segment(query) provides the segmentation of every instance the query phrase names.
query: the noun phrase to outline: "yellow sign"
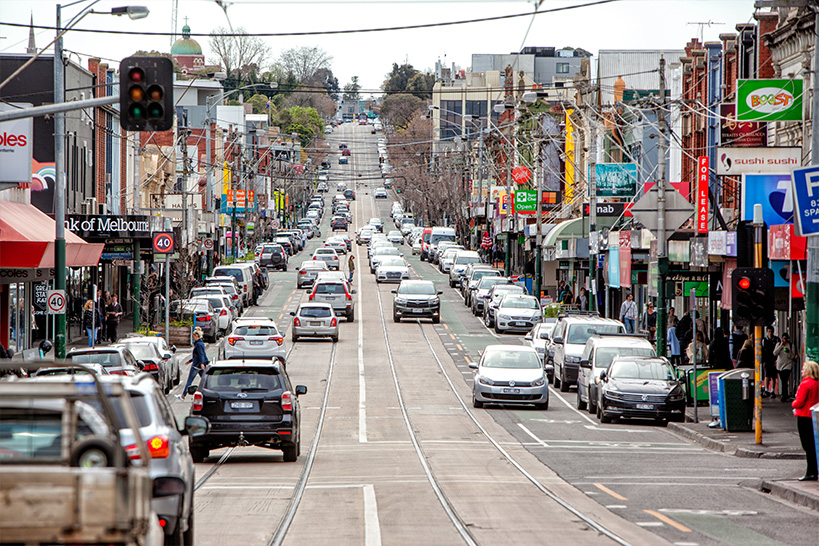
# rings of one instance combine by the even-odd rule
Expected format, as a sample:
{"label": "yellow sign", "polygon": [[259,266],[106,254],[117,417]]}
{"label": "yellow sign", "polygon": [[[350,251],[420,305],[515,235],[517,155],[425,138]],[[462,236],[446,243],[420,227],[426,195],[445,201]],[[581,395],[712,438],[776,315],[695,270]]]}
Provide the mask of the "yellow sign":
{"label": "yellow sign", "polygon": [[565,163],[565,176],[564,199],[567,202],[573,199],[575,179],[575,140],[573,123],[571,119],[572,109],[565,110],[565,154],[566,158]]}
{"label": "yellow sign", "polygon": [[231,171],[229,162],[225,161],[223,164],[223,185],[222,194],[226,196],[231,188]]}

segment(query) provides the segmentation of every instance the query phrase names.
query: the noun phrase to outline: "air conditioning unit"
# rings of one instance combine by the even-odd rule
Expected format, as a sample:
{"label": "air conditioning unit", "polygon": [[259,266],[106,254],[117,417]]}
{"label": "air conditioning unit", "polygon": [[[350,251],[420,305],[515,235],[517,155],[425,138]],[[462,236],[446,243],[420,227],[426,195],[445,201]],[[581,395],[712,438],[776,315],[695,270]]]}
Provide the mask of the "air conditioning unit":
{"label": "air conditioning unit", "polygon": [[97,205],[96,198],[86,198],[81,204],[81,213],[84,215],[92,215],[97,213]]}
{"label": "air conditioning unit", "polygon": [[107,206],[105,203],[102,203],[98,204],[98,206],[99,211],[98,212],[99,215],[106,215],[107,213]]}

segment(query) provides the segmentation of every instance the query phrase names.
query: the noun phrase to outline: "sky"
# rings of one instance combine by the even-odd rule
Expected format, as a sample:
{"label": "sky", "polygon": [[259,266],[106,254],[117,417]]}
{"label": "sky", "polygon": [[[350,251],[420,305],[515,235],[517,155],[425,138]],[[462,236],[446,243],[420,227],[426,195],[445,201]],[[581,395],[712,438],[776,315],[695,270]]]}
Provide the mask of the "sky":
{"label": "sky", "polygon": [[[172,6],[178,4],[178,33],[186,20],[193,33],[208,34],[218,27],[244,28],[248,33],[321,32],[405,26],[460,21],[514,14],[528,15],[504,20],[430,28],[330,35],[265,37],[272,63],[283,49],[302,46],[320,46],[333,57],[331,67],[341,86],[358,76],[364,92],[378,92],[393,64],[407,62],[420,70],[432,69],[437,60],[469,69],[472,53],[511,53],[527,46],[580,47],[596,55],[600,49],[682,49],[694,36],[713,41],[722,33],[735,32],[735,25],[752,21],[754,0],[616,0],[608,3],[533,16],[534,2],[519,0],[235,0],[134,0],[134,5],[148,6],[151,15],[141,21],[101,14],[89,14],[76,24],[76,29],[161,32],[172,32]],[[138,50],[170,51],[171,36],[112,35],[68,31],[64,38],[64,48],[85,67],[87,57],[100,57],[113,65]],[[54,27],[57,3],[49,0],[0,0],[0,53],[24,53],[28,42],[28,28],[10,27],[2,23],[28,24],[33,14],[34,24]],[[589,3],[600,0],[542,0],[540,11]],[[62,9],[64,23],[94,1],[82,0]],[[37,48],[46,47],[55,36],[54,30],[35,29]],[[128,0],[97,0],[94,11],[109,11],[114,7],[128,5]],[[209,62],[214,60],[206,36],[195,37]]]}

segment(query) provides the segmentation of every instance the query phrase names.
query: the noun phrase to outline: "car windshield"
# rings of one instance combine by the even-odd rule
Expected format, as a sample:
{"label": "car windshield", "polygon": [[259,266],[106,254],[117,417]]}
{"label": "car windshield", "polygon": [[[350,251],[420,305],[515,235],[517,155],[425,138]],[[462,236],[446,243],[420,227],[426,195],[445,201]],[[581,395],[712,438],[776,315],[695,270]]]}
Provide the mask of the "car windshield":
{"label": "car windshield", "polygon": [[311,261],[307,261],[302,263],[301,269],[325,270],[327,270],[326,265],[322,262]]}
{"label": "car windshield", "polygon": [[570,326],[566,338],[566,343],[573,344],[585,344],[590,337],[596,333],[608,334],[617,333],[625,333],[622,326],[613,324],[576,324]]}
{"label": "car windshield", "polygon": [[320,283],[316,286],[315,293],[320,294],[345,294],[345,289],[343,285],[339,283]]}
{"label": "car windshield", "polygon": [[158,357],[154,346],[146,344],[140,344],[132,343],[128,344],[128,348],[134,356],[136,358],[139,360],[155,358]]}
{"label": "car windshield", "polygon": [[249,369],[245,368],[212,368],[207,372],[204,388],[219,392],[235,392],[249,390],[269,391],[281,388],[281,381],[277,372],[271,367],[270,369],[258,368]]}
{"label": "car windshield", "polygon": [[385,256],[400,256],[400,251],[396,248],[392,247],[388,247],[380,247],[374,250],[374,255]]}
{"label": "car windshield", "polygon": [[381,261],[381,266],[404,266],[406,265],[403,258],[399,256],[385,256]]}
{"label": "car windshield", "polygon": [[490,351],[485,356],[481,365],[485,367],[494,368],[536,369],[541,367],[540,360],[536,352],[532,351]]}
{"label": "car windshield", "polygon": [[675,379],[673,370],[666,362],[659,360],[648,360],[640,361],[622,360],[611,364],[609,376],[612,378],[622,379],[657,380],[671,380]]}
{"label": "car windshield", "polygon": [[434,285],[431,283],[413,283],[411,284],[402,284],[397,291],[397,293],[407,295],[435,295],[436,291]]}
{"label": "car windshield", "polygon": [[486,269],[477,269],[472,272],[471,279],[474,280],[480,280],[486,277],[500,277],[500,272],[494,270]]}
{"label": "car windshield", "polygon": [[652,357],[656,356],[654,349],[643,347],[601,347],[595,352],[594,361],[594,367],[599,368],[608,369],[615,356],[633,356]]}
{"label": "car windshield", "polygon": [[402,237],[401,233],[398,231],[390,231],[388,235],[388,237]]}
{"label": "car windshield", "polygon": [[[507,283],[510,281],[506,278],[500,277],[496,275],[491,276],[483,275],[477,278],[481,280],[479,280],[478,287],[480,289],[487,289],[499,284]],[[473,277],[474,280],[477,277]]]}
{"label": "car windshield", "polygon": [[90,353],[72,354],[68,355],[68,360],[73,364],[86,364],[90,363],[95,364],[99,364],[105,367],[115,367],[123,365],[119,352],[95,352]]}
{"label": "car windshield", "polygon": [[231,334],[242,336],[274,336],[278,334],[276,327],[268,325],[248,325],[236,327]]}
{"label": "car windshield", "polygon": [[481,257],[474,255],[460,255],[455,258],[455,264],[461,265],[465,264],[478,263],[481,261]]}
{"label": "car windshield", "polygon": [[444,241],[449,241],[454,242],[457,237],[453,234],[431,234],[430,243],[436,245]]}
{"label": "car windshield", "polygon": [[329,317],[333,316],[333,313],[330,308],[324,307],[304,307],[300,310],[299,315],[303,317],[312,317],[316,318]]}
{"label": "car windshield", "polygon": [[493,299],[497,300],[508,294],[515,293],[523,293],[523,288],[516,285],[510,284],[499,284],[495,287],[493,295]]}
{"label": "car windshield", "polygon": [[538,309],[538,305],[537,301],[533,298],[514,297],[510,297],[505,299],[502,303],[502,307],[506,308],[529,309]]}
{"label": "car windshield", "polygon": [[216,308],[223,307],[224,303],[221,297],[209,297],[205,298],[202,298],[201,301],[208,300],[210,303],[212,307]]}
{"label": "car windshield", "polygon": [[221,275],[228,275],[234,278],[240,282],[244,281],[243,280],[242,270],[237,268],[218,268],[214,271],[214,275],[220,274]]}

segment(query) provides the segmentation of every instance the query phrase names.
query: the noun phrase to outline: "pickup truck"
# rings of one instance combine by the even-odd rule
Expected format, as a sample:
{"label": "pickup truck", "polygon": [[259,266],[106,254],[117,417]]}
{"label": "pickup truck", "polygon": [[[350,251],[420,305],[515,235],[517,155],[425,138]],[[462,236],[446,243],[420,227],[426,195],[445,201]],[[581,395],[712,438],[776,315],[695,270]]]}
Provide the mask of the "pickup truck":
{"label": "pickup truck", "polygon": [[[139,433],[139,422],[127,390],[119,383],[106,384],[103,388],[90,372],[56,377],[47,382],[26,379],[0,382],[0,544],[107,544],[142,546],[163,543],[163,534],[151,506],[154,491],[148,468],[131,462],[133,457],[146,462],[151,458]],[[119,429],[130,429],[136,442],[128,453],[122,446]]]}

